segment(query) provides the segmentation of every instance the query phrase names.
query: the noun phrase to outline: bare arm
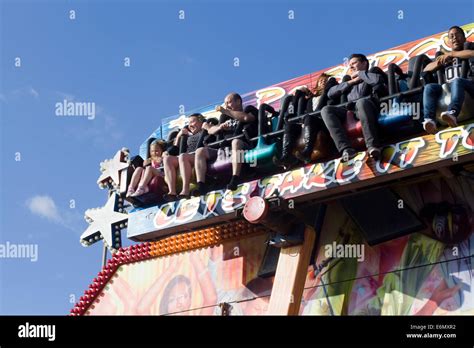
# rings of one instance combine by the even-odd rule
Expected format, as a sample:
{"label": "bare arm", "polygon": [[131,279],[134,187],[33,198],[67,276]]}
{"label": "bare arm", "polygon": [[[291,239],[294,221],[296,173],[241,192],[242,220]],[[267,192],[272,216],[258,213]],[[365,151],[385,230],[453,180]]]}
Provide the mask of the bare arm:
{"label": "bare arm", "polygon": [[180,130],[175,139],[173,143],[174,146],[178,146],[179,144],[180,138],[184,135],[189,135],[190,132],[189,132],[187,128],[184,128]]}
{"label": "bare arm", "polygon": [[441,304],[443,301],[456,295],[456,294],[460,289],[460,284],[454,286],[450,288],[447,285],[445,280],[443,279],[441,284],[435,289],[431,297],[428,301],[415,315],[432,315],[435,311]]}
{"label": "bare arm", "polygon": [[124,305],[124,314],[131,315],[136,314],[137,304],[137,300],[135,292],[133,291],[128,282],[124,281],[121,277],[117,277],[119,278],[114,279],[114,289],[116,293],[121,300]]}
{"label": "bare arm", "polygon": [[226,130],[230,129],[230,125],[227,121],[217,125],[211,125],[207,123],[204,124],[203,127],[208,133],[210,135],[214,135],[217,133],[221,132],[222,130]]}
{"label": "bare arm", "polygon": [[443,56],[442,54],[441,56],[437,57],[434,61],[430,63],[424,68],[423,72],[434,72],[442,68],[443,66],[442,62],[442,58],[439,58]]}
{"label": "bare arm", "polygon": [[464,50],[460,51],[453,51],[447,54],[453,58],[466,59],[474,58],[474,50]]}
{"label": "bare arm", "polygon": [[210,276],[208,269],[204,266],[200,258],[197,254],[197,252],[191,252],[190,257],[197,278],[202,292],[204,301],[203,306],[209,308],[203,308],[201,314],[208,315],[214,313],[214,308],[212,306],[217,304],[217,295],[213,281]]}
{"label": "bare arm", "polygon": [[252,122],[255,120],[255,117],[251,114],[240,111],[228,110],[228,115],[237,120],[240,121],[247,123]]}
{"label": "bare arm", "polygon": [[220,132],[224,127],[223,128],[223,124],[219,125],[211,126],[208,130],[208,134],[212,135],[216,135],[215,134]]}
{"label": "bare arm", "polygon": [[220,105],[216,110],[221,112],[226,115],[231,117],[236,120],[239,121],[246,123],[253,122],[255,119],[254,115],[250,114],[251,113],[246,113],[242,111],[236,111],[224,108]]}
{"label": "bare arm", "polygon": [[164,287],[165,283],[169,281],[173,273],[177,271],[178,267],[182,260],[179,260],[179,256],[174,256],[174,259],[171,263],[166,269],[153,284],[147,291],[138,304],[136,310],[137,314],[149,314],[149,310],[152,304],[156,301],[157,297],[160,293]]}

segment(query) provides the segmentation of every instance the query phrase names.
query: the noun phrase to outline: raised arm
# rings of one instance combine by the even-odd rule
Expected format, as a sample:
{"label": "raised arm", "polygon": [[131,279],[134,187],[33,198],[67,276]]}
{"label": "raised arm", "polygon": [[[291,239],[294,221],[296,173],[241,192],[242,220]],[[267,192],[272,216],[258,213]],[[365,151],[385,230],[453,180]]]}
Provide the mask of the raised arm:
{"label": "raised arm", "polygon": [[446,54],[448,56],[453,58],[466,59],[474,58],[474,50],[464,50],[460,51],[452,51]]}
{"label": "raised arm", "polygon": [[434,72],[440,69],[444,66],[443,63],[443,61],[447,58],[443,55],[440,55],[432,62],[427,65],[426,66],[423,71],[424,72]]}
{"label": "raised arm", "polygon": [[147,291],[140,301],[138,303],[136,312],[139,314],[150,314],[149,310],[152,304],[157,300],[157,296],[160,294],[166,283],[170,280],[172,275],[177,271],[182,261],[178,255],[175,255],[172,260],[171,263]]}
{"label": "raised arm", "polygon": [[252,122],[255,120],[255,116],[250,113],[247,113],[243,111],[238,111],[227,109],[221,106],[218,106],[215,110],[219,111],[224,114],[229,116],[238,121],[240,121],[246,123]]}
{"label": "raised arm", "polygon": [[128,315],[132,315],[137,314],[137,297],[135,293],[130,286],[129,283],[124,280],[120,277],[114,279],[114,290],[124,305],[124,314]]}
{"label": "raised arm", "polygon": [[194,251],[190,253],[190,257],[196,277],[197,277],[202,293],[204,301],[203,303],[203,307],[209,307],[202,309],[201,314],[208,315],[212,314],[215,311],[213,305],[217,305],[217,294],[215,288],[215,286],[207,268],[204,265],[197,252]]}
{"label": "raised arm", "polygon": [[229,124],[227,123],[221,123],[223,124],[211,126],[207,129],[208,133],[208,134],[213,135],[222,131],[222,130],[226,130],[230,128]]}
{"label": "raised arm", "polygon": [[173,142],[174,147],[175,146],[179,146],[179,142],[181,137],[184,135],[189,135],[189,131],[187,127],[184,127],[184,128],[180,130]]}
{"label": "raised arm", "polygon": [[439,286],[434,290],[430,298],[426,303],[415,315],[433,315],[437,308],[439,308],[443,301],[449,298],[453,297],[459,292],[461,288],[461,284],[458,284],[450,288],[447,286],[445,279],[443,279]]}

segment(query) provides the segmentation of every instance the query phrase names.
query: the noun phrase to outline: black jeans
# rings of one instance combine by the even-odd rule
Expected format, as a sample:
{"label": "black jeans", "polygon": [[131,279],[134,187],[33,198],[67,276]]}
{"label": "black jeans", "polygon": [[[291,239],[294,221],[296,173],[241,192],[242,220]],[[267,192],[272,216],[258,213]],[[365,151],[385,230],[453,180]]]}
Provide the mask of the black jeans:
{"label": "black jeans", "polygon": [[[367,148],[379,146],[379,141],[377,129],[377,121],[379,114],[379,109],[371,99],[364,98],[356,101],[355,106],[355,115],[361,122],[363,134]],[[346,119],[347,113],[347,109],[343,107],[329,106],[325,106],[322,110],[322,117],[327,128],[339,152],[342,152],[344,149],[352,147],[345,130],[344,129],[343,123]]]}

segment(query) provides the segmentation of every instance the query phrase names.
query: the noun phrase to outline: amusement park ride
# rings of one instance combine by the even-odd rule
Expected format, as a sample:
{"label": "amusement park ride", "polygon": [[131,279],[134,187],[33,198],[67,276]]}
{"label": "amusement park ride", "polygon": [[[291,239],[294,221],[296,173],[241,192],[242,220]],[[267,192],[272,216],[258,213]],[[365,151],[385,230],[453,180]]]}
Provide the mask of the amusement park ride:
{"label": "amusement park ride", "polygon": [[[156,138],[167,139],[175,130],[184,126],[186,118],[182,116],[167,119],[144,141],[137,156],[132,157],[127,149],[119,150],[113,158],[102,163],[98,185],[109,192],[105,207],[85,211],[85,217],[89,226],[80,238],[85,247],[101,240],[112,254],[90,286],[71,311],[71,315],[122,314],[186,314],[199,315],[274,314],[287,315],[310,314],[336,315],[353,314],[434,314],[474,312],[472,294],[474,283],[472,279],[459,288],[455,279],[463,279],[465,272],[472,273],[474,206],[474,102],[467,94],[457,128],[442,128],[434,135],[427,135],[421,126],[420,104],[426,79],[421,70],[440,52],[449,51],[446,34],[438,34],[368,56],[371,67],[380,67],[387,75],[390,95],[380,98],[382,109],[379,119],[379,129],[384,141],[381,159],[375,160],[366,155],[360,122],[348,113],[346,127],[358,155],[344,163],[331,147],[316,140],[311,162],[285,171],[273,164],[280,150],[284,109],[288,106],[287,97],[299,86],[312,86],[323,71],[341,82],[349,67],[341,65],[306,75],[244,95],[243,103],[259,108],[259,132],[253,149],[245,153],[245,162],[255,162],[256,166],[247,168],[244,181],[235,191],[225,190],[225,179],[229,178],[229,156],[221,156],[213,163],[209,163],[209,182],[214,184],[211,191],[204,196],[167,202],[162,199],[162,186],[152,181],[149,193],[131,202],[124,200],[133,170],[147,158],[150,141]],[[437,107],[438,114],[446,110],[450,100],[449,82],[441,72],[430,77],[443,85],[443,95]],[[214,104],[197,110],[209,120],[219,117]],[[121,231],[127,227],[127,237],[138,243],[123,249],[121,243]],[[474,40],[474,23],[463,26],[468,43]],[[306,115],[299,109],[291,121],[301,119]],[[468,62],[462,62],[461,74],[467,74]],[[450,297],[440,295],[448,288],[453,289]],[[219,149],[219,141],[209,145]]]}

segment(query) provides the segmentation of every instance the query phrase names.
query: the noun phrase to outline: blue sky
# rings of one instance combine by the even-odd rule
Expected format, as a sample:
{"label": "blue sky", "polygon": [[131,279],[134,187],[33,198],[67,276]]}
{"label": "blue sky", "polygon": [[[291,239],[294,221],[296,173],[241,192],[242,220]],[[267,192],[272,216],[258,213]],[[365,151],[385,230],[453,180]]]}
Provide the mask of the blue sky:
{"label": "blue sky", "polygon": [[[86,249],[79,244],[79,236],[88,227],[83,217],[84,210],[105,205],[106,195],[95,183],[99,175],[99,162],[113,156],[119,148],[128,147],[135,155],[144,139],[159,125],[161,118],[177,114],[179,105],[184,105],[187,110],[222,100],[228,91],[247,92],[341,63],[344,57],[353,52],[373,53],[446,30],[449,26],[471,23],[474,10],[472,1],[329,1],[248,0],[234,1],[50,1],[1,0],[0,34],[0,142],[1,158],[0,243],[33,244],[38,245],[38,260],[0,258],[0,314],[67,314],[72,307],[71,295],[79,298],[100,269],[102,248],[100,242]],[[96,119],[90,120],[85,117],[59,117],[55,115],[55,103],[65,100],[96,103]],[[233,57],[240,57],[240,68],[233,67]],[[178,20],[179,10],[185,10],[185,20]],[[295,20],[288,20],[288,10],[294,10]],[[397,19],[398,10],[404,10],[404,20]],[[124,67],[124,58],[129,56],[131,67]],[[21,67],[15,67],[15,57],[21,58]],[[76,19],[69,19],[70,9],[75,11]],[[70,207],[70,200],[75,200],[75,208]]]}

